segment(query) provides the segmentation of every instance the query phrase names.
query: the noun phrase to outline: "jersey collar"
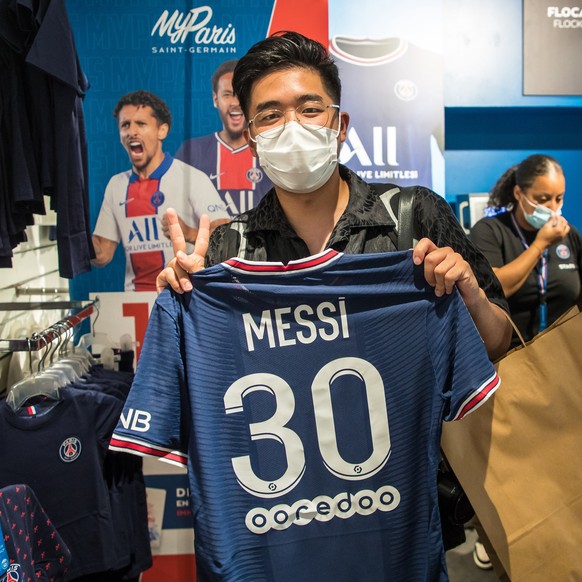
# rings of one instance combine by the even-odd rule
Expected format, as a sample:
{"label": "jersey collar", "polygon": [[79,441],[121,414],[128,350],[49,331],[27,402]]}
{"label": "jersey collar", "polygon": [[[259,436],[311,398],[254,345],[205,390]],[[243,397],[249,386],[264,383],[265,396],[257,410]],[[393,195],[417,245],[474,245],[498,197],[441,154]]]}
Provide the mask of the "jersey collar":
{"label": "jersey collar", "polygon": [[[160,180],[170,167],[174,159],[169,153],[165,153],[164,158],[160,164],[150,175],[148,179],[151,180]],[[132,171],[130,178],[130,182],[135,182],[140,180],[139,175]]]}

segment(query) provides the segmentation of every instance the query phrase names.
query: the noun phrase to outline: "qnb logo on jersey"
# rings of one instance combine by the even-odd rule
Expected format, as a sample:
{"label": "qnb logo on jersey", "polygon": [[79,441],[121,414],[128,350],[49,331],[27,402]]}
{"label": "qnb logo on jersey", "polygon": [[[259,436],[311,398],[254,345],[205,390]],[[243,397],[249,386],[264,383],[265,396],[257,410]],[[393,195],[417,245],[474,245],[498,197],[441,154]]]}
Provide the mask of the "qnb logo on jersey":
{"label": "qnb logo on jersey", "polygon": [[151,426],[150,422],[152,417],[151,413],[144,411],[129,408],[126,412],[121,414],[120,421],[124,428],[139,432],[148,432]]}
{"label": "qnb logo on jersey", "polygon": [[74,461],[78,459],[81,453],[81,449],[82,449],[80,440],[76,437],[69,437],[60,445],[59,450],[59,455],[62,461],[69,463]]}
{"label": "qnb logo on jersey", "polygon": [[[183,52],[196,53],[207,53],[236,52],[236,30],[230,22],[224,27],[211,22],[213,18],[213,9],[209,6],[198,6],[191,9],[187,12],[182,12],[176,8],[171,15],[169,10],[164,10],[153,27],[150,36],[154,37],[167,38],[172,45],[184,44],[188,39],[188,46],[158,47],[152,47],[152,53],[179,53]],[[189,39],[190,34],[193,38]]]}
{"label": "qnb logo on jersey", "polygon": [[371,515],[377,511],[390,512],[397,508],[400,503],[400,493],[394,486],[385,485],[376,491],[368,490],[362,490],[355,493],[343,492],[333,497],[323,495],[310,500],[301,499],[291,505],[279,504],[269,509],[258,507],[252,509],[246,514],[245,525],[250,531],[256,534],[264,534],[271,530],[284,530],[293,525],[303,526],[308,524],[314,519],[321,522],[326,522],[336,517],[343,519],[347,519],[357,514],[364,516]]}
{"label": "qnb logo on jersey", "polygon": [[207,210],[209,214],[211,214],[220,211],[226,211],[226,206],[219,204],[212,204],[207,206]]}

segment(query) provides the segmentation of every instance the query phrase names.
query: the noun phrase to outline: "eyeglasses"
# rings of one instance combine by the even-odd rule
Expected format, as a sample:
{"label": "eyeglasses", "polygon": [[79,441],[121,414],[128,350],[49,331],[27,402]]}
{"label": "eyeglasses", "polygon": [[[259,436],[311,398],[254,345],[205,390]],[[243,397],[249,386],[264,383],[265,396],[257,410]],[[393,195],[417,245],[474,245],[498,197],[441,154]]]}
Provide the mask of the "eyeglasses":
{"label": "eyeglasses", "polygon": [[[293,109],[283,111],[276,109],[270,109],[258,112],[249,123],[249,129],[251,133],[251,139],[259,135],[264,138],[271,139],[279,137],[284,130],[287,122],[286,112],[290,111],[294,111],[296,120],[308,129],[315,130],[320,130],[328,125],[332,111],[339,110],[340,106],[335,104],[325,105],[318,102],[306,102]],[[267,135],[263,134],[268,131]]]}

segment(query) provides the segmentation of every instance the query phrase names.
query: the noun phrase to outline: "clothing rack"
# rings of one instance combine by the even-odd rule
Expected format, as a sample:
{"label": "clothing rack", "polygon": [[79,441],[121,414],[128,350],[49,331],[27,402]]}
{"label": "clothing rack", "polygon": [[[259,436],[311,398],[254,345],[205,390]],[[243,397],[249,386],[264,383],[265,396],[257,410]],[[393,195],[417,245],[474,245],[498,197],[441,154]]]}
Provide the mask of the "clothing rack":
{"label": "clothing rack", "polygon": [[15,310],[58,309],[73,309],[82,308],[79,312],[68,316],[60,320],[47,329],[33,334],[30,338],[22,339],[0,339],[0,352],[29,351],[37,351],[45,347],[51,342],[65,333],[95,312],[99,312],[99,297],[89,303],[82,301],[67,301],[23,303],[17,302],[0,303],[0,311]]}
{"label": "clothing rack", "polygon": [[69,293],[69,288],[40,287],[36,288],[23,287],[20,285],[15,285],[15,293],[18,298],[18,296],[55,295],[65,295]]}
{"label": "clothing rack", "polygon": [[18,283],[14,283],[5,287],[0,288],[0,291],[4,291],[12,289],[16,289],[18,295],[19,288],[24,288],[26,284],[39,279],[48,275],[52,275],[58,273],[59,273],[59,269],[54,269],[49,271],[37,274],[24,280],[19,281]]}

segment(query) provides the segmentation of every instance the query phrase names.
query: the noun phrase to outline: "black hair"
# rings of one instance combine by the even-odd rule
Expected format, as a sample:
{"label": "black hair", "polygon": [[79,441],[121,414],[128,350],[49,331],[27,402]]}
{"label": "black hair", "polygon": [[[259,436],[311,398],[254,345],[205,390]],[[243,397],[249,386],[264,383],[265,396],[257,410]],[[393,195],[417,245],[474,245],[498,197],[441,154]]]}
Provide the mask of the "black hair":
{"label": "black hair", "polygon": [[150,92],[143,90],[139,90],[134,92],[128,93],[121,97],[114,109],[113,115],[117,120],[120,111],[124,106],[131,105],[138,107],[143,107],[147,106],[151,107],[154,116],[160,123],[164,123],[171,127],[172,121],[171,113],[166,103],[161,98]]}
{"label": "black hair", "polygon": [[216,93],[217,92],[219,79],[225,74],[233,72],[239,60],[237,59],[222,62],[212,75],[211,79],[213,92]]}
{"label": "black hair", "polygon": [[282,31],[276,33],[252,46],[248,51],[239,61],[234,71],[233,82],[233,88],[244,114],[248,119],[250,96],[254,83],[266,75],[276,71],[299,67],[312,70],[320,75],[325,88],[336,104],[340,104],[341,94],[341,84],[337,66],[323,45],[296,32]]}
{"label": "black hair", "polygon": [[511,208],[515,202],[514,193],[514,188],[517,184],[523,192],[524,192],[532,186],[537,177],[541,176],[545,176],[553,172],[563,174],[563,170],[559,162],[554,158],[545,154],[535,154],[526,158],[518,164],[511,167],[505,171],[495,184],[490,193],[488,205],[497,208]]}

